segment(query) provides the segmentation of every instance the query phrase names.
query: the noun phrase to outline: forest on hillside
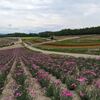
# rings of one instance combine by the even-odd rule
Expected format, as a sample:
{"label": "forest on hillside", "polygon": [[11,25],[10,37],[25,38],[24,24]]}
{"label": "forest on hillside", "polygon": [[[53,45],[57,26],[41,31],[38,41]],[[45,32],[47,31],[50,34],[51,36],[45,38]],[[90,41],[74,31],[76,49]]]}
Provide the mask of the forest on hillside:
{"label": "forest on hillside", "polygon": [[96,27],[85,28],[77,29],[63,29],[59,31],[53,31],[55,32],[51,31],[47,31],[38,33],[28,33],[30,34],[24,33],[19,33],[21,32],[13,33],[5,34],[1,34],[0,37],[32,37],[36,36],[45,37],[55,36],[59,36],[72,35],[85,35],[96,34],[100,34],[100,26]]}

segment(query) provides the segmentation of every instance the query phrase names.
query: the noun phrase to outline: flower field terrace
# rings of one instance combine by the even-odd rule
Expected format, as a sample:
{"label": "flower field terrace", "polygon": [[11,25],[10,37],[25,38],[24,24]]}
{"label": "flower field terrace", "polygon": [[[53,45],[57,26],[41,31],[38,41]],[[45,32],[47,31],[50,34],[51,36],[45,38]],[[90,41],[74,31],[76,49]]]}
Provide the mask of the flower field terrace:
{"label": "flower field terrace", "polygon": [[[84,100],[85,97],[88,100],[100,100],[98,99],[100,95],[99,93],[100,89],[98,88],[99,86],[99,84],[98,84],[100,80],[99,78],[100,76],[100,58],[94,59],[89,59],[91,58],[86,59],[82,58],[77,58],[64,56],[50,55],[46,55],[46,54],[31,52],[25,53],[24,57],[23,55],[23,60],[26,65],[29,66],[29,70],[30,70],[32,75],[38,77],[36,72],[39,72],[36,70],[41,70],[41,69],[51,75],[52,73],[52,76],[56,77],[56,79],[60,79],[63,84],[65,84],[67,89],[73,92],[74,91],[80,98],[80,99]],[[54,96],[55,95],[51,96],[54,97]],[[34,69],[35,67],[35,71]],[[48,86],[48,84],[46,85]],[[48,91],[48,87],[47,88]]]}
{"label": "flower field terrace", "polygon": [[[0,63],[3,65],[0,65],[0,100],[8,100],[6,99],[11,100],[40,100],[41,97],[41,100],[50,100],[49,98],[45,96],[44,91],[45,90],[42,90],[40,85],[39,84],[36,80],[36,79],[32,77],[32,75],[28,71],[25,66],[27,66],[22,62],[22,58],[24,49],[20,48],[14,48],[16,49],[12,49],[1,51],[0,50],[1,59],[2,59]],[[4,63],[3,61],[4,59]]]}
{"label": "flower field terrace", "polygon": [[7,100],[5,99],[14,100],[99,100],[100,98],[100,58],[93,59],[87,58],[89,59],[81,58],[77,58],[68,56],[54,55],[49,55],[38,52],[36,52],[29,50],[25,48],[14,48],[16,49],[12,49],[4,50],[0,51],[0,96],[0,100]]}
{"label": "flower field terrace", "polygon": [[1,50],[0,53],[0,95],[1,95],[3,90],[6,83],[6,79],[11,69],[11,67],[13,63],[15,58],[15,54],[14,49],[9,50],[11,49],[7,50]]}
{"label": "flower field terrace", "polygon": [[49,51],[60,52],[71,53],[84,54],[99,55],[100,55],[100,35],[92,35],[88,36],[79,36],[78,38],[68,39],[69,38],[62,40],[59,39],[57,42],[57,40],[53,42],[49,42],[42,44],[38,45],[34,45],[33,47],[43,50]]}

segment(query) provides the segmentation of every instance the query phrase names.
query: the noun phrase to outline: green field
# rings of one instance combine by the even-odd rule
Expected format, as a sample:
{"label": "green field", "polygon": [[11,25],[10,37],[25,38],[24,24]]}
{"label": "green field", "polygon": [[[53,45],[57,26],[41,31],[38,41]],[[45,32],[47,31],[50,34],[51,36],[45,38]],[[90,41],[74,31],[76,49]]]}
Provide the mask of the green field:
{"label": "green field", "polygon": [[42,42],[49,41],[45,38],[37,37],[24,37],[21,39],[25,42],[28,42],[32,44],[37,43],[41,43]]}
{"label": "green field", "polygon": [[94,36],[90,36],[86,37],[86,36],[76,39],[67,40],[59,41],[53,43],[49,43],[49,45],[59,45],[63,46],[70,45],[74,46],[79,45],[86,45],[84,46],[89,45],[100,44],[100,34],[99,36],[95,35]]}
{"label": "green field", "polygon": [[[80,36],[80,38],[68,40],[57,41],[55,42],[48,43],[37,45],[35,45],[35,47],[41,49],[51,51],[61,52],[72,53],[76,53],[91,54],[100,55],[100,35],[93,35],[89,36]],[[48,39],[39,37],[30,37],[22,39],[25,41],[23,42],[34,44],[40,43],[48,41]],[[60,40],[60,37],[59,38]]]}
{"label": "green field", "polygon": [[96,55],[100,55],[100,47],[94,48],[61,48],[57,47],[43,46],[34,46],[37,48],[44,50],[52,51],[59,52],[72,53],[76,53],[89,54]]}

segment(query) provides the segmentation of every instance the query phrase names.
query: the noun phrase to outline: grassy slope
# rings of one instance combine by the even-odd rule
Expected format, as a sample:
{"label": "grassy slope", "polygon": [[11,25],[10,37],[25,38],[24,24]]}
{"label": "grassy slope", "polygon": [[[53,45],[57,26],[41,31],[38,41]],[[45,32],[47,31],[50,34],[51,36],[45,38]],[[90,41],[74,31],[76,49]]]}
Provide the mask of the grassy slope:
{"label": "grassy slope", "polygon": [[[88,45],[98,44],[99,43],[100,45],[100,34],[99,36],[95,35],[92,36],[84,36],[79,39],[68,40],[60,41],[52,43],[48,43],[51,45],[49,46],[48,44],[36,46],[36,47],[41,49],[53,51],[62,52],[77,53],[93,54],[100,55],[100,47],[95,47],[91,48],[87,47],[85,48],[79,47],[81,48],[74,47],[76,48],[70,48],[65,47],[63,48],[54,46],[56,47],[51,46],[53,45],[75,45],[73,46],[80,45],[85,45],[90,44]],[[25,42],[26,41],[33,43],[39,43],[47,41],[45,38],[37,37],[26,37],[28,38],[23,38]]]}
{"label": "grassy slope", "polygon": [[65,45],[63,46],[68,45],[87,45],[100,44],[100,35],[99,37],[97,36],[91,36],[87,37],[82,37],[78,39],[67,40],[59,41],[53,43],[49,43],[49,45]]}
{"label": "grassy slope", "polygon": [[25,37],[21,39],[25,42],[29,42],[34,44],[35,43],[39,43],[47,41],[47,39],[46,38],[36,37]]}
{"label": "grassy slope", "polygon": [[69,53],[80,53],[87,54],[100,55],[100,48],[55,48],[43,46],[36,46],[36,48],[37,48],[50,51],[62,52]]}

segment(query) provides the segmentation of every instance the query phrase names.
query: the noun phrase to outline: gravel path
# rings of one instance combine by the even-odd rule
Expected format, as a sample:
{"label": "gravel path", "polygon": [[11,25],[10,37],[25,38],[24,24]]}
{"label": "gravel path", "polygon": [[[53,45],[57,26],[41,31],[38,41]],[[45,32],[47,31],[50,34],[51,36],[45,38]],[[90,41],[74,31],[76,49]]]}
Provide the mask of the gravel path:
{"label": "gravel path", "polygon": [[34,51],[43,52],[41,53],[50,54],[54,54],[65,55],[77,57],[92,58],[100,58],[100,55],[96,55],[82,54],[71,53],[57,52],[51,51],[43,50],[33,47],[25,43],[24,44],[25,47]]}

